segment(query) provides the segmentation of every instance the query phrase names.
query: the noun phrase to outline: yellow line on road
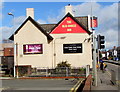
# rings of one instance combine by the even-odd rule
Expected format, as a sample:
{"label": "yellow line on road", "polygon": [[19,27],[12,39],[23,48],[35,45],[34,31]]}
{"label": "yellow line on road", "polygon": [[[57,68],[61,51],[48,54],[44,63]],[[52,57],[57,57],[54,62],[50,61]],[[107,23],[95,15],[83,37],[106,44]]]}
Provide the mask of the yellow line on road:
{"label": "yellow line on road", "polygon": [[9,88],[10,87],[5,87],[7,88],[0,88],[0,90],[5,90]]}
{"label": "yellow line on road", "polygon": [[78,89],[81,84],[82,83],[84,79],[80,80],[72,87],[74,88],[70,88],[72,89],[68,92],[77,92]]}

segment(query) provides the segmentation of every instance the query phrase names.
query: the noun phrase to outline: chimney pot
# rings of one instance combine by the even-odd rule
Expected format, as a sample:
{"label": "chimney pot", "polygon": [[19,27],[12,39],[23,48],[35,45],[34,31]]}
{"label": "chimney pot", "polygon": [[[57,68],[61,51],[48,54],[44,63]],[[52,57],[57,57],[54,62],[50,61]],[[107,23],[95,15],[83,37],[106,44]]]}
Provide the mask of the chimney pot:
{"label": "chimney pot", "polygon": [[70,4],[67,5],[70,6]]}

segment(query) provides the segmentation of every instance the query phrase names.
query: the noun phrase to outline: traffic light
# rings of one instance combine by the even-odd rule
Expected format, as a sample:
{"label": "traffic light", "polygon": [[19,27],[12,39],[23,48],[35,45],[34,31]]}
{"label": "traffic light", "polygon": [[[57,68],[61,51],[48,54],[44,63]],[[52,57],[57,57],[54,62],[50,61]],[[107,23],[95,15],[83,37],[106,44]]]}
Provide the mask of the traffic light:
{"label": "traffic light", "polygon": [[99,35],[97,36],[98,44],[98,49],[104,49],[105,47],[104,42],[105,44],[105,39],[104,41],[105,37],[100,35]]}

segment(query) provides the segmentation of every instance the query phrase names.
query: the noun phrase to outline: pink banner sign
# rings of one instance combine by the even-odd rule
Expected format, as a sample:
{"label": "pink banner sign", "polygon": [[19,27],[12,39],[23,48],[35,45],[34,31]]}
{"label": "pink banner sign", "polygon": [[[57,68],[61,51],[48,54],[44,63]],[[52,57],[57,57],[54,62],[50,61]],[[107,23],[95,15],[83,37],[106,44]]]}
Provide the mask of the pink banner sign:
{"label": "pink banner sign", "polygon": [[23,45],[24,53],[25,54],[42,54],[43,53],[42,48],[42,44],[31,44],[27,45]]}

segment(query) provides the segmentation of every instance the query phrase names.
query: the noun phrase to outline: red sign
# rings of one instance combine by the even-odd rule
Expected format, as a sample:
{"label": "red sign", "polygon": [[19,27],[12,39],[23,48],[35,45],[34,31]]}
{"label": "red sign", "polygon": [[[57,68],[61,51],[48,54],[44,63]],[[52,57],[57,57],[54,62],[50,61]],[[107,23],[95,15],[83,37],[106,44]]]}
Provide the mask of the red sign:
{"label": "red sign", "polygon": [[70,33],[88,33],[78,24],[70,17],[66,17],[51,33],[52,34],[57,34]]}
{"label": "red sign", "polygon": [[97,19],[98,18],[94,18],[92,19],[91,20],[91,27],[97,27],[98,26]]}

